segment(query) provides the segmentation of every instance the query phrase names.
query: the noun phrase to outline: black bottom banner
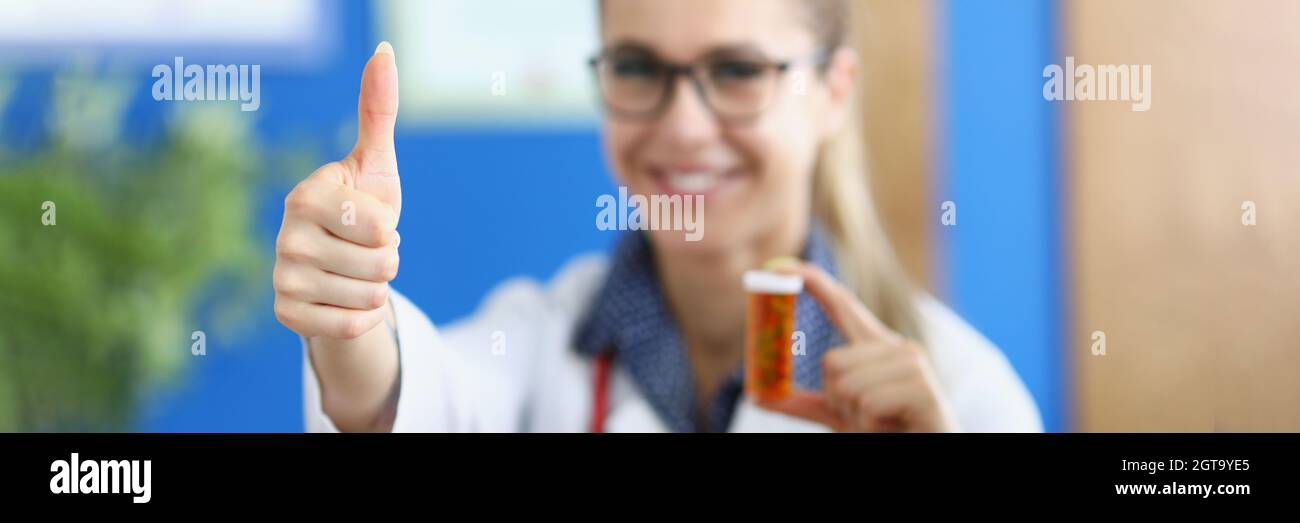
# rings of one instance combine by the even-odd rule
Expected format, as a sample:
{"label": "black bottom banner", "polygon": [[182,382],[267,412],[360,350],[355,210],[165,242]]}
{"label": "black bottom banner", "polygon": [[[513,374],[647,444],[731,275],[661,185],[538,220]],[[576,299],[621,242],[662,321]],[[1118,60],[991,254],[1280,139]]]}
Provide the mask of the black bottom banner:
{"label": "black bottom banner", "polygon": [[[1070,506],[1123,504],[1190,509],[1285,504],[1297,496],[1300,434],[853,435],[516,435],[88,434],[0,434],[0,496],[10,508],[26,505],[78,506],[149,512],[156,507],[267,506],[327,512],[344,505],[363,507],[507,506],[515,502],[544,499],[549,508],[584,507],[593,496],[634,507],[638,493],[677,493],[665,499],[726,508],[760,493],[784,504],[809,495],[833,510],[835,503],[853,503],[885,510],[892,504],[965,500],[987,503],[1064,502]],[[722,493],[735,490],[741,494],[732,502]]]}

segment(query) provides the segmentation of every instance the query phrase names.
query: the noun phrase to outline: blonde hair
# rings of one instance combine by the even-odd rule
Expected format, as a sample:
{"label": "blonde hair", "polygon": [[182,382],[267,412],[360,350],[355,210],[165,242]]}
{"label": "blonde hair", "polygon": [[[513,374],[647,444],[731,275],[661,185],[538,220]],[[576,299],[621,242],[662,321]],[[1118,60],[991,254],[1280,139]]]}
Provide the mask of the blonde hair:
{"label": "blonde hair", "polygon": [[922,334],[914,301],[915,290],[899,262],[878,218],[870,192],[859,126],[856,120],[839,134],[821,146],[814,175],[812,203],[814,215],[823,225],[831,241],[841,282],[853,291],[858,297],[884,324],[907,338],[922,342]]}
{"label": "blonde hair", "polygon": [[[815,167],[812,198],[813,214],[822,223],[830,237],[839,272],[839,278],[884,324],[907,338],[922,341],[918,310],[915,305],[915,290],[902,268],[877,215],[869,187],[869,177],[861,128],[862,116],[855,103],[851,117],[839,134],[821,144]],[[807,5],[812,29],[823,49],[832,51],[848,45],[850,6],[849,0],[802,0]]]}

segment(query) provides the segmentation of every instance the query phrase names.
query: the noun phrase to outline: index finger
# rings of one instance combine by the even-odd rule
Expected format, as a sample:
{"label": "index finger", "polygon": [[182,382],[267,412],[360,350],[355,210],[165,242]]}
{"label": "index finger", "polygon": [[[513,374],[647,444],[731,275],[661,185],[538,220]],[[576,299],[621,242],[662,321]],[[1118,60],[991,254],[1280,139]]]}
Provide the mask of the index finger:
{"label": "index finger", "polygon": [[303,212],[313,222],[323,227],[336,237],[367,247],[384,247],[395,241],[397,218],[392,208],[370,194],[342,185],[330,185],[320,184],[303,188],[307,193],[301,200],[311,203],[300,204]]}
{"label": "index finger", "polygon": [[845,336],[847,341],[851,343],[876,339],[897,340],[899,336],[882,323],[877,317],[866,308],[854,293],[839,283],[819,267],[804,262],[776,267],[776,270],[792,272],[803,277],[806,289],[831,318],[832,322]]}

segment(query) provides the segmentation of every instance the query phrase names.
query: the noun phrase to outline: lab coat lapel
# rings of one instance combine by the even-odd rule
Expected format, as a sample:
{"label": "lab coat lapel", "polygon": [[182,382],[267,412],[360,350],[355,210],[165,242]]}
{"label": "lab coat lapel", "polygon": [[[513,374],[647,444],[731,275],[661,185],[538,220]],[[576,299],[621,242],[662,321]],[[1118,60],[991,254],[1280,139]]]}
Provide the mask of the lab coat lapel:
{"label": "lab coat lapel", "polygon": [[[642,395],[631,390],[632,387],[621,387],[622,389],[615,408],[612,408],[606,421],[606,431],[613,433],[653,433],[670,432],[669,428],[658,414]],[[628,384],[625,374],[622,383]]]}

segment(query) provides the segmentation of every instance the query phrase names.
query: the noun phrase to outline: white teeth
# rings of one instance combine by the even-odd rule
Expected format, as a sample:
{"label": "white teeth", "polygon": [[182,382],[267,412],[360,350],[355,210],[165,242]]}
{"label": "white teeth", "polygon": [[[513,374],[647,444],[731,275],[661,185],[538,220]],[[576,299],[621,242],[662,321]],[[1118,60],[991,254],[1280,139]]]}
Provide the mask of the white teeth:
{"label": "white teeth", "polygon": [[689,193],[701,193],[706,192],[716,186],[722,176],[715,172],[677,172],[675,173],[669,173],[667,179],[668,183],[672,189],[678,192]]}

